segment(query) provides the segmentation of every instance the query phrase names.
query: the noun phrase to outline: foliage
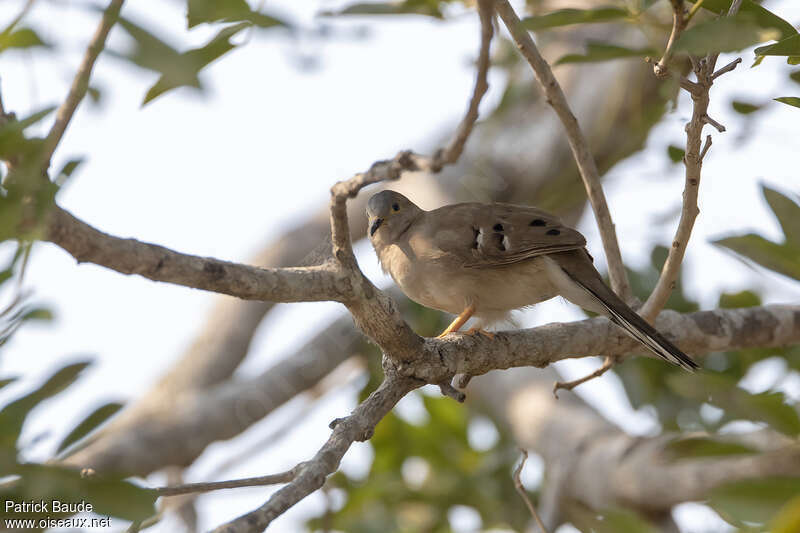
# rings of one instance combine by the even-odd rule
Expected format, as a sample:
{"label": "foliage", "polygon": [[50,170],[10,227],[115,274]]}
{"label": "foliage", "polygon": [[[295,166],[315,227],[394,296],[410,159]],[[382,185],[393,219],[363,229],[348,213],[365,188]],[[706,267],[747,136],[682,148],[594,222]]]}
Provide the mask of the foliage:
{"label": "foliage", "polygon": [[[54,465],[24,462],[20,456],[25,450],[20,444],[19,438],[25,423],[32,411],[76,382],[83,371],[91,364],[87,361],[81,361],[61,367],[40,385],[0,408],[0,464],[5,475],[10,477],[0,488],[0,495],[7,501],[58,501],[71,504],[84,502],[91,504],[93,512],[100,516],[110,516],[132,521],[139,521],[153,514],[156,495],[124,479],[124,475],[83,476],[78,470]],[[42,512],[30,511],[7,511],[3,518],[32,519],[60,519],[74,515],[74,511],[59,513],[50,508]],[[87,434],[106,418],[92,414],[73,430],[66,440],[74,441],[78,436]],[[10,384],[14,379],[2,379],[2,387]],[[104,408],[102,412],[108,414],[108,408]]]}
{"label": "foliage", "polygon": [[766,186],[762,186],[762,192],[772,211],[782,228],[785,240],[781,243],[774,242],[760,235],[752,233],[719,239],[713,242],[753,261],[766,268],[800,281],[800,213],[800,204],[797,199],[783,194]]}

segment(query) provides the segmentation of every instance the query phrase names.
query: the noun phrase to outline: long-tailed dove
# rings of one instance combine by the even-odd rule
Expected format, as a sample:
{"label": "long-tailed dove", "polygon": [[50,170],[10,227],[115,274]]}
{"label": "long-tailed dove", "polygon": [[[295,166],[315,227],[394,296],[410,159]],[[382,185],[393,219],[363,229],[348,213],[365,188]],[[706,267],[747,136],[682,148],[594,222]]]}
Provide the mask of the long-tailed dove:
{"label": "long-tailed dove", "polygon": [[472,315],[486,323],[505,318],[513,310],[532,305],[559,295],[583,308],[605,316],[661,358],[690,370],[697,369],[697,364],[623,302],[602,280],[585,248],[586,240],[578,231],[563,225],[557,217],[532,207],[504,204],[460,203],[426,212],[399,193],[386,189],[371,197],[367,206],[369,236],[384,271],[388,272],[408,297],[425,306],[458,315],[439,337],[459,330]]}

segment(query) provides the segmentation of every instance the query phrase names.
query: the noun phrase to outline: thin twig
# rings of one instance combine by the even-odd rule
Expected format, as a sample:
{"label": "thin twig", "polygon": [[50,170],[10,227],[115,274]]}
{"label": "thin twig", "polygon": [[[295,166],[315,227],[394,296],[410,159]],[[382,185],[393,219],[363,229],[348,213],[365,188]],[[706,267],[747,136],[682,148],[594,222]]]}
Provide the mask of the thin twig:
{"label": "thin twig", "polygon": [[705,157],[706,154],[710,148],[712,144],[712,137],[710,134],[706,136],[706,140],[704,144],[700,153],[700,160],[702,161]]}
{"label": "thin twig", "polygon": [[603,375],[605,373],[615,365],[615,358],[608,356],[604,359],[603,365],[595,371],[581,378],[567,382],[557,381],[554,385],[553,390],[553,394],[557,400],[558,398],[558,390],[562,389],[565,390],[571,390],[580,385],[588,381]]}
{"label": "thin twig", "polygon": [[714,80],[718,77],[722,75],[735,69],[738,64],[742,62],[742,58],[739,57],[734,60],[718,70],[712,74],[711,79]]}
{"label": "thin twig", "polygon": [[[684,159],[685,173],[685,181],[680,219],[666,260],[654,289],[640,310],[640,315],[652,322],[666,303],[675,285],[695,221],[699,213],[698,202],[699,187],[703,160],[711,145],[710,136],[703,145],[702,131],[705,124],[710,124],[721,132],[725,131],[724,126],[708,116],[709,94],[715,78],[736,68],[740,61],[736,60],[715,72],[716,61],[719,54],[710,54],[703,58],[697,59],[689,55],[697,82],[689,88],[682,86],[690,92],[693,103],[693,113],[691,119],[685,128],[687,139]],[[742,0],[734,0],[726,16],[734,16],[740,7]]]}
{"label": "thin twig", "polygon": [[695,3],[691,8],[688,13],[685,20],[686,24],[690,21],[699,10],[702,6],[705,0],[700,0],[695,2]]}
{"label": "thin twig", "polygon": [[531,501],[521,481],[520,475],[528,456],[527,451],[520,447],[521,457],[520,462],[514,472],[513,477],[515,488],[522,498],[534,519],[543,533],[549,533],[538,514],[534,505]]}
{"label": "thin twig", "polygon": [[67,96],[59,108],[57,112],[55,121],[44,141],[42,156],[42,173],[46,172],[53,154],[61,140],[68,125],[78,106],[88,90],[90,77],[97,58],[104,48],[106,40],[110,30],[117,20],[124,0],[112,0],[103,13],[100,23],[86,50],[84,57],[77,71]]}
{"label": "thin twig", "polygon": [[670,35],[663,56],[653,67],[654,73],[657,77],[662,78],[666,76],[668,72],[668,64],[672,56],[673,48],[675,43],[683,31],[686,27],[689,18],[684,16],[684,0],[670,0],[673,11],[673,23]]}
{"label": "thin twig", "polygon": [[493,26],[492,22],[493,12],[492,0],[478,0],[478,11],[480,18],[481,36],[475,84],[472,96],[468,105],[468,110],[457,128],[454,136],[446,148],[437,154],[435,158],[435,166],[455,163],[462,153],[467,140],[478,118],[479,104],[489,87],[488,80],[488,72],[490,64],[490,47],[493,36]]}
{"label": "thin twig", "polygon": [[569,143],[578,167],[598,224],[609,270],[611,286],[624,301],[631,301],[632,294],[623,263],[613,221],[602,188],[596,164],[585,137],[576,118],[572,112],[561,87],[554,76],[550,67],[539,51],[527,30],[521,25],[520,20],[508,0],[497,0],[496,9],[522,54],[532,67],[547,100],[558,116],[564,126]]}
{"label": "thin twig", "polygon": [[300,470],[305,464],[301,463],[288,471],[276,474],[240,479],[215,482],[209,482],[193,483],[149,489],[161,496],[171,496],[187,494],[207,492],[224,489],[271,485],[290,482],[295,478]]}

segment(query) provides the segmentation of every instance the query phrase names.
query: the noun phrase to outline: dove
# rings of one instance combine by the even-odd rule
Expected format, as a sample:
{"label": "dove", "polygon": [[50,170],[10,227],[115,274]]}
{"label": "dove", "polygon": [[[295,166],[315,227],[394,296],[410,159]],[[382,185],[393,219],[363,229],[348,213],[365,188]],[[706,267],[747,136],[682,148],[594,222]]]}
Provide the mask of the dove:
{"label": "dove", "polygon": [[[696,363],[640,316],[606,285],[585,248],[586,240],[580,232],[566,226],[555,216],[534,207],[497,203],[459,203],[428,211],[422,209],[397,191],[385,190],[372,196],[367,203],[368,235],[382,267],[410,299],[424,306],[457,315],[439,337],[458,331],[472,316],[486,324],[506,319],[512,311],[559,296],[585,309],[606,317],[660,358],[691,371],[699,368]],[[478,327],[466,333],[484,332]]]}

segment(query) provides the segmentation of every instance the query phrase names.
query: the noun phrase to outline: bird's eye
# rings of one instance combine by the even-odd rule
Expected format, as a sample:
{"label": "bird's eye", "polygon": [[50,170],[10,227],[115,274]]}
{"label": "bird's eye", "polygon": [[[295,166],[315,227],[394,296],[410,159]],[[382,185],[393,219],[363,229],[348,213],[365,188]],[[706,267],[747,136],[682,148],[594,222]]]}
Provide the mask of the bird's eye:
{"label": "bird's eye", "polygon": [[393,203],[392,206],[393,211],[399,211],[400,208],[398,203]]}

